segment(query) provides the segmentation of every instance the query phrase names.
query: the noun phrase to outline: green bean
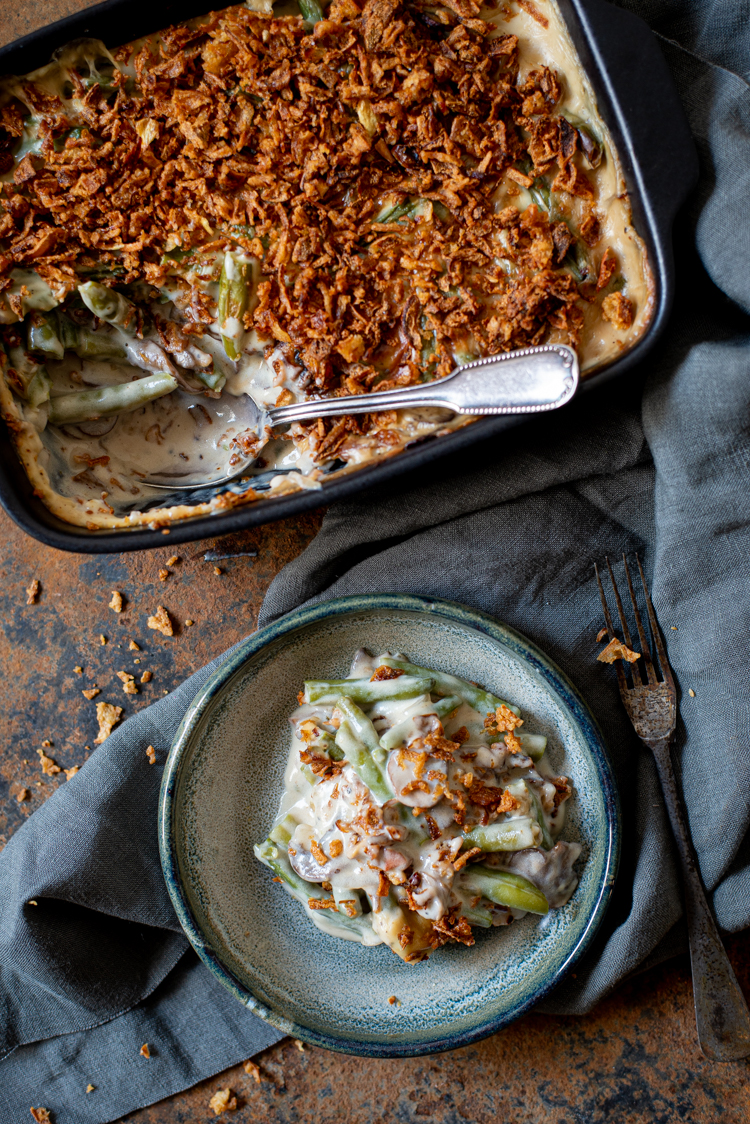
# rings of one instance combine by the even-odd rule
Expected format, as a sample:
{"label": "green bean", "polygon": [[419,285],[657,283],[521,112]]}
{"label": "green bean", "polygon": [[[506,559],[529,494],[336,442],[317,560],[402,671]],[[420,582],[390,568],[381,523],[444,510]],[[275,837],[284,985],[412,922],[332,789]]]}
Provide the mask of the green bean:
{"label": "green bean", "polygon": [[251,301],[251,283],[254,277],[254,261],[228,251],[225,256],[220,279],[218,301],[218,318],[225,352],[230,359],[235,360],[239,357],[241,349],[238,344],[244,330],[243,317],[250,307]]}
{"label": "green bean", "polygon": [[434,704],[434,710],[437,716],[442,720],[448,717],[461,705],[463,700],[456,695],[448,695],[437,700]]}
{"label": "green bean", "polygon": [[572,244],[567,253],[563,261],[563,267],[567,268],[577,282],[584,282],[590,275],[591,269],[588,255],[578,238]]}
{"label": "green bean", "polygon": [[359,893],[357,890],[349,888],[341,889],[334,887],[332,892],[340,913],[349,918],[362,915],[362,905]]}
{"label": "green bean", "polygon": [[57,360],[62,360],[64,353],[63,344],[59,338],[54,317],[33,311],[29,317],[27,341],[28,349],[33,352],[41,353]]}
{"label": "green bean", "polygon": [[316,0],[298,0],[300,13],[304,21],[311,24],[315,24],[324,18],[323,12],[320,3]]}
{"label": "green bean", "polygon": [[489,713],[504,704],[516,715],[521,714],[519,708],[458,677],[416,665],[405,659],[398,657],[386,657],[381,662],[386,666],[403,670],[410,676],[431,676],[434,681],[433,691],[442,696],[455,695],[469,704],[472,708],[484,713]]}
{"label": "green bean", "polygon": [[[286,851],[277,846],[271,839],[267,839],[263,844],[254,846],[254,852],[259,861],[271,869],[276,876],[281,879],[291,896],[304,905],[308,905],[310,899],[323,900],[330,898],[332,892],[323,890],[319,884],[307,882],[292,867]],[[331,909],[326,920],[340,928],[360,936],[373,933],[369,917],[359,916],[352,918]]]}
{"label": "green bean", "polygon": [[125,297],[116,291],[94,281],[90,281],[78,286],[78,290],[87,308],[98,318],[118,327],[129,336],[135,336],[138,328],[138,311],[135,305]]}
{"label": "green bean", "polygon": [[15,391],[34,408],[37,408],[50,397],[51,382],[46,368],[38,363],[30,354],[20,347],[12,347],[9,351],[9,365],[15,373],[15,378],[11,383]]}
{"label": "green bean", "polygon": [[76,350],[79,342],[79,337],[80,329],[71,319],[62,312],[58,312],[57,321],[57,327],[60,340],[64,350]]}
{"label": "green bean", "polygon": [[294,897],[306,904],[310,897],[321,898],[325,896],[321,886],[316,883],[309,883],[298,874],[292,867],[285,848],[278,846],[270,837],[263,844],[254,846],[254,852],[257,858],[274,872],[288,888]]}
{"label": "green bean", "polygon": [[319,778],[314,773],[311,767],[306,763],[301,763],[299,767],[301,772],[310,785],[315,785]]}
{"label": "green bean", "polygon": [[414,725],[413,718],[408,718],[403,721],[394,725],[384,732],[380,739],[379,745],[383,750],[390,751],[403,744],[408,735],[414,733]]}
{"label": "green bean", "polygon": [[520,742],[523,751],[535,762],[540,760],[546,752],[547,740],[546,736],[536,734],[526,733],[515,730],[514,733]]}
{"label": "green bean", "polygon": [[551,193],[550,188],[546,181],[541,177],[537,177],[532,185],[528,190],[532,201],[542,210],[548,213],[551,211]]}
{"label": "green bean", "polygon": [[463,874],[460,881],[463,888],[476,893],[480,893],[491,901],[509,908],[522,910],[542,915],[548,914],[549,906],[545,895],[527,879],[509,872],[494,869],[479,864],[468,867]]}
{"label": "green bean", "polygon": [[74,351],[80,358],[126,358],[126,352],[116,336],[78,326],[68,317],[59,311],[42,318],[36,313],[30,319],[28,340],[30,350],[46,352],[56,359],[62,359],[66,350]]}
{"label": "green bean", "polygon": [[72,349],[81,358],[108,358],[125,359],[127,353],[115,336],[109,335],[103,332],[96,332],[86,328],[77,328],[77,343]]}
{"label": "green bean", "polygon": [[346,759],[380,805],[393,798],[393,792],[388,784],[380,763],[375,760],[371,752],[350,726],[349,718],[344,718],[335,738]]}
{"label": "green bean", "polygon": [[213,390],[220,389],[226,379],[225,373],[217,368],[212,371],[200,368],[196,368],[190,371],[204,385],[209,389]]}
{"label": "green bean", "polygon": [[[414,717],[409,717],[389,728],[380,738],[380,746],[385,750],[389,751],[403,744],[407,737],[414,732]],[[456,696],[451,696],[439,700],[434,704],[434,712],[441,719],[448,716],[461,705],[462,700]]]}
{"label": "green bean", "polygon": [[478,846],[483,851],[515,851],[537,846],[541,835],[541,827],[530,817],[517,817],[512,819],[494,823],[486,826],[477,826],[464,835],[464,841],[467,846]]}
{"label": "green bean", "polygon": [[366,678],[324,681],[305,681],[305,702],[335,703],[340,696],[345,695],[359,704],[371,705],[383,699],[405,699],[429,693],[435,681],[430,672],[418,676],[404,675],[394,679],[372,681]]}
{"label": "green bean", "polygon": [[[513,797],[520,798],[527,797],[530,807],[531,818],[537,821],[541,834],[540,844],[545,851],[551,849],[553,843],[540,799],[533,786],[524,779],[520,778],[508,784],[507,790]],[[512,824],[514,820],[505,821]]]}
{"label": "green bean", "polygon": [[462,905],[461,912],[471,926],[476,926],[486,928],[492,927],[492,913],[485,907],[480,904],[474,907]]}
{"label": "green bean", "polygon": [[276,824],[269,834],[269,840],[281,846],[287,847],[297,826],[297,821],[290,815],[286,815],[283,820]]}
{"label": "green bean", "polygon": [[354,732],[370,753],[375,753],[381,750],[379,737],[371,720],[347,695],[342,695],[337,701],[336,706],[340,712],[344,714]]}
{"label": "green bean", "polygon": [[169,374],[156,374],[127,383],[67,394],[50,399],[49,422],[54,425],[72,424],[134,410],[157,398],[169,393],[177,388],[177,380]]}
{"label": "green bean", "polygon": [[407,199],[398,204],[391,206],[386,205],[375,217],[373,221],[377,223],[389,223],[394,222],[403,217],[409,217],[414,214],[421,204],[421,199],[410,201]]}
{"label": "green bean", "polygon": [[46,368],[40,367],[29,384],[27,390],[27,400],[32,408],[37,408],[50,399],[50,395],[52,384]]}

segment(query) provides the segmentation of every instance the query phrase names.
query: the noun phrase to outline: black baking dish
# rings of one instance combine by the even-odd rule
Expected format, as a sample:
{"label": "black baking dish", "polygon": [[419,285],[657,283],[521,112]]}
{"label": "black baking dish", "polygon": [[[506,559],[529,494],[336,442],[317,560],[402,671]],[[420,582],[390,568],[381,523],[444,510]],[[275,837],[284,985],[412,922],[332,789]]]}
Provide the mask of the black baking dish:
{"label": "black baking dish", "polygon": [[[652,347],[668,319],[674,288],[672,229],[675,216],[698,177],[697,156],[680,101],[656,40],[644,21],[601,0],[558,0],[559,6],[597,96],[600,111],[617,147],[629,190],[635,226],[646,243],[655,282],[654,318],[637,344],[620,359],[585,379],[581,389],[594,388],[634,367]],[[314,491],[307,490],[220,513],[170,524],[170,543],[202,539],[285,518],[373,488],[448,453],[457,453],[516,424],[533,424],[534,415],[487,418],[442,437],[427,439],[380,463],[359,469]],[[105,2],[43,28],[0,49],[0,74],[22,74],[47,63],[56,48],[83,36],[99,38],[112,47],[209,10],[206,0],[107,0]],[[34,493],[5,431],[0,446],[0,503],[23,530],[48,545],[65,550],[95,553],[152,548],[165,545],[161,531],[153,529],[90,531],[67,524],[51,514]]]}

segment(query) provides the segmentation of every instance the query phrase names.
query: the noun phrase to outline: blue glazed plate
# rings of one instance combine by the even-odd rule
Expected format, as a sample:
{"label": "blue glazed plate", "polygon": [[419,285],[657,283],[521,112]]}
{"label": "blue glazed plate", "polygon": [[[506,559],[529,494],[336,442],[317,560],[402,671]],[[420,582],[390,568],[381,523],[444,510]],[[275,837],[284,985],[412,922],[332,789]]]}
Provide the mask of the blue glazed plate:
{"label": "blue glazed plate", "polygon": [[[243,1004],[284,1032],[317,1045],[347,1053],[388,1057],[426,1054],[464,1046],[498,1030],[532,1006],[562,979],[590,942],[604,914],[615,878],[619,851],[619,807],[611,769],[599,730],[580,696],[559,669],[532,643],[487,615],[450,602],[393,594],[340,598],[294,612],[247,639],[212,676],[189,708],[169,756],[163,779],[159,815],[160,850],[165,879],[180,922],[202,960]],[[509,928],[475,930],[476,945],[444,947],[423,964],[405,965],[385,946],[369,948],[320,933],[253,855],[252,846],[267,837],[280,797],[290,735],[288,718],[304,678],[345,676],[354,652],[360,647],[405,652],[415,661],[477,681],[521,707],[530,731],[548,734],[552,766],[573,778],[575,790],[563,836],[581,842],[580,885],[567,905],[541,919],[529,916]],[[402,1005],[387,1003],[395,995]]]}

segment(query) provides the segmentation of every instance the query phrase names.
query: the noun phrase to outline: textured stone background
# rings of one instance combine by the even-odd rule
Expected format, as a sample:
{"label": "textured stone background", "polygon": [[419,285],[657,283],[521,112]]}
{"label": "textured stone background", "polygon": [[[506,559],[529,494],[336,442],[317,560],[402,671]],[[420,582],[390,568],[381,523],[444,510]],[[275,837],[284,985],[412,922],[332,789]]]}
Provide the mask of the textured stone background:
{"label": "textured stone background", "polygon": [[[750,1118],[750,1063],[719,1065],[704,1060],[697,1046],[687,957],[637,977],[585,1018],[529,1016],[479,1045],[431,1058],[388,1061],[347,1058],[285,1041],[260,1056],[260,1085],[239,1066],[179,1095],[128,1116],[129,1124],[194,1124],[214,1118],[207,1105],[215,1090],[229,1086],[238,1096],[237,1124],[492,1124],[605,1124],[745,1124]],[[31,541],[0,514],[0,846],[61,781],[42,775],[36,754],[45,738],[55,743],[48,752],[65,768],[84,761],[97,729],[94,703],[84,699],[80,690],[96,682],[104,697],[132,711],[148,704],[254,628],[263,594],[274,575],[308,543],[319,527],[319,513],[222,539],[170,549],[168,540],[160,551],[100,557],[59,553]],[[0,5],[0,44],[87,6],[86,0],[48,0],[44,7],[4,0]],[[168,641],[146,628],[146,617],[163,602],[176,620],[194,619],[195,625]],[[730,957],[747,994],[750,990],[750,941],[742,934],[727,940]],[[116,672],[149,670],[154,676],[137,697],[124,696]],[[34,577],[43,585],[38,605],[26,607],[25,589]],[[112,589],[123,591],[127,609],[118,617],[108,607]],[[157,573],[174,552],[181,558],[164,584]],[[142,647],[140,654],[127,650],[131,637]],[[209,551],[234,557],[206,561]],[[19,789],[28,788],[30,799],[17,802]]]}

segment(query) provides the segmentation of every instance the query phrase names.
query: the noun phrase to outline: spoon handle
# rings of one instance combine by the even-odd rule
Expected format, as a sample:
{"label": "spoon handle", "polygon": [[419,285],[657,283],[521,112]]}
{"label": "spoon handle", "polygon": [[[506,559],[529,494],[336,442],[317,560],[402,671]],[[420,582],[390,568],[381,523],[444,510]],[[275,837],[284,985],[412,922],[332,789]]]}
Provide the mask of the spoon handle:
{"label": "spoon handle", "polygon": [[288,422],[347,414],[356,414],[411,407],[442,407],[465,415],[487,415],[533,413],[555,409],[565,404],[574,395],[579,379],[578,359],[572,349],[562,344],[548,344],[479,359],[457,368],[445,378],[407,388],[310,401],[269,410],[270,424],[274,426]]}

